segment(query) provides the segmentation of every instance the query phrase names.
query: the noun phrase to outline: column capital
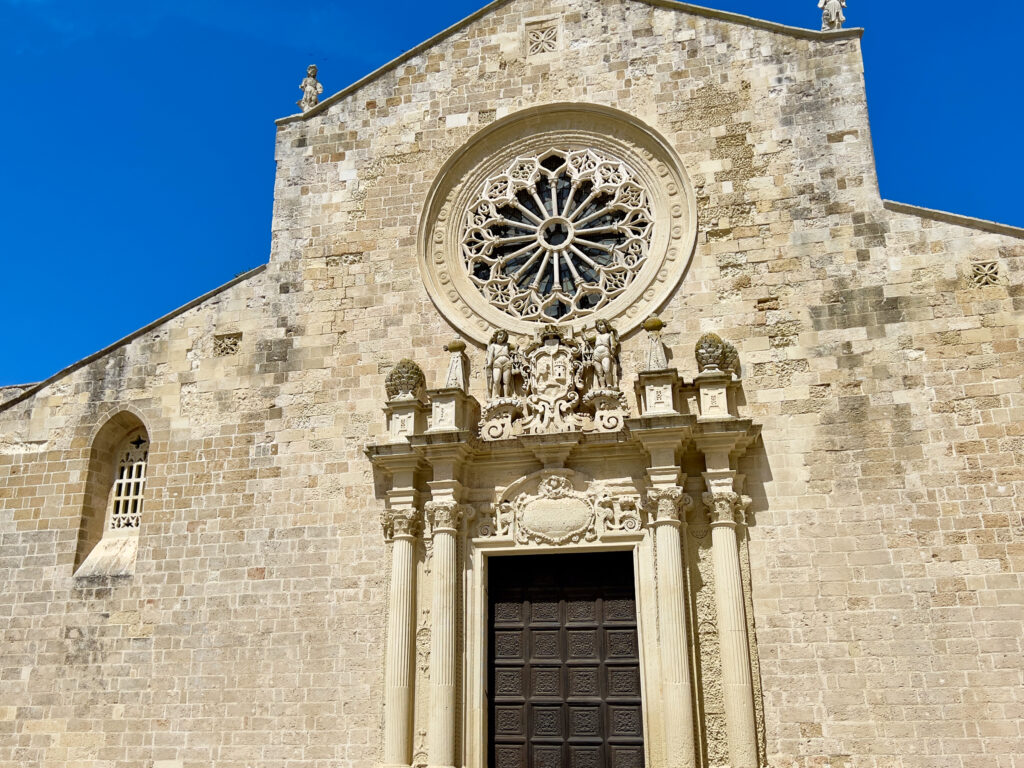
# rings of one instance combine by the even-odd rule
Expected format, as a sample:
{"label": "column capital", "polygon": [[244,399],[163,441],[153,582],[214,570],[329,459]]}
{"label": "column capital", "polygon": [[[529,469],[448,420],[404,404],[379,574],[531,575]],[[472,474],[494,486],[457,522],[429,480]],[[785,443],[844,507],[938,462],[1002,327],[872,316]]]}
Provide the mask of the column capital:
{"label": "column capital", "polygon": [[693,507],[693,500],[681,487],[675,486],[651,488],[647,492],[647,511],[652,526],[668,523],[680,524],[685,522],[687,511]]}
{"label": "column capital", "polygon": [[420,511],[414,507],[400,507],[402,508],[386,509],[381,516],[381,522],[385,538],[388,542],[398,538],[414,539],[421,534],[423,526],[423,517]]}
{"label": "column capital", "polygon": [[752,502],[751,498],[732,491],[719,491],[708,491],[701,496],[707,510],[709,521],[712,526],[721,525],[735,526],[744,524],[746,519],[746,511]]}
{"label": "column capital", "polygon": [[431,525],[432,535],[441,532],[457,533],[463,519],[472,516],[473,509],[452,499],[439,500],[427,502],[425,506],[426,516]]}

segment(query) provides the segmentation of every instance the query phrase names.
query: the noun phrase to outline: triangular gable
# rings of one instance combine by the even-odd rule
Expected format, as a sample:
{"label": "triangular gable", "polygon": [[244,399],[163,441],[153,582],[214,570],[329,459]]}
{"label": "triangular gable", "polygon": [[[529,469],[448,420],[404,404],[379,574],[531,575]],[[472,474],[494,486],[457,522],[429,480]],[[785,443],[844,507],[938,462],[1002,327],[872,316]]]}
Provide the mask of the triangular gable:
{"label": "triangular gable", "polygon": [[[308,119],[323,113],[335,104],[403,64],[439,44],[476,21],[509,4],[515,0],[496,0],[413,48],[352,84],[324,99],[315,107],[306,112],[281,118],[275,122],[279,126]],[[650,6],[675,10],[680,12],[772,32],[800,39],[819,40],[841,40],[861,37],[864,29],[854,28],[832,31],[821,31],[794,27],[743,15],[672,0],[625,0]]]}

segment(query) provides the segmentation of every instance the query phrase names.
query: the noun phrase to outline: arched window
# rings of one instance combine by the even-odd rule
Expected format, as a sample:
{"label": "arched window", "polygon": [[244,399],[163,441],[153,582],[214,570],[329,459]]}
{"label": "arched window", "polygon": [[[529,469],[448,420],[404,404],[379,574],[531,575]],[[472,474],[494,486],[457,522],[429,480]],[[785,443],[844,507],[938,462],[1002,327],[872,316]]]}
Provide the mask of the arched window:
{"label": "arched window", "polygon": [[118,458],[115,478],[109,495],[108,528],[112,531],[121,531],[138,529],[141,517],[146,476],[146,467],[150,443],[144,434],[144,430],[138,430],[124,441],[117,453]]}
{"label": "arched window", "polygon": [[85,493],[75,563],[76,577],[128,576],[134,573],[139,531],[142,524],[150,447],[148,431],[136,415],[126,411],[114,415],[97,433],[90,451]]}

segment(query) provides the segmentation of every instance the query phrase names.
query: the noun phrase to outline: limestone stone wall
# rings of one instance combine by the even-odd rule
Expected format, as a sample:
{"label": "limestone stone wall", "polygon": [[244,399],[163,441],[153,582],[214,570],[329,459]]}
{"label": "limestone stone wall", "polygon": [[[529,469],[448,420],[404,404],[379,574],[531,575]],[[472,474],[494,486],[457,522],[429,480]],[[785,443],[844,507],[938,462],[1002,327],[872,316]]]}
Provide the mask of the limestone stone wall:
{"label": "limestone stone wall", "polygon": [[[384,376],[401,357],[413,357],[439,387],[453,330],[430,303],[417,267],[416,239],[423,200],[444,163],[483,126],[522,109],[559,101],[613,105],[648,125],[675,146],[698,198],[698,245],[687,276],[661,313],[674,364],[692,378],[694,341],[710,330],[737,344],[744,367],[741,412],[763,424],[763,441],[744,462],[756,523],[749,531],[750,574],[768,753],[772,767],[1015,768],[1023,751],[1024,479],[1024,233],[882,204],[873,163],[858,35],[803,34],[640,0],[516,0],[501,4],[310,115],[278,125],[273,249],[268,267],[39,388],[0,395],[0,765],[189,768],[372,766],[379,763],[387,557],[365,444],[383,440]],[[92,437],[121,408],[143,420],[152,441],[147,498],[134,577],[78,581],[72,576]],[[554,15],[560,20],[563,49],[555,57],[524,56],[524,19]],[[631,382],[645,346],[637,335],[623,338],[623,379]],[[970,276],[976,259],[999,262],[1000,283],[977,288]],[[482,349],[470,347],[473,393],[483,400]],[[216,338],[239,334],[237,353],[226,354]]]}

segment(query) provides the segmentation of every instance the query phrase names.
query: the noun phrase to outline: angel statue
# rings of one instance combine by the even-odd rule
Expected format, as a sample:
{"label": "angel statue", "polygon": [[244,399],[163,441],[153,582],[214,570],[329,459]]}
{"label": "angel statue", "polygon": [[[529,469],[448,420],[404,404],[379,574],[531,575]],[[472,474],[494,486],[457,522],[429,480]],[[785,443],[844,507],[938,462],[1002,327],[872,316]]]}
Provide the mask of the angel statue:
{"label": "angel statue", "polygon": [[593,340],[592,358],[598,388],[617,388],[617,360],[620,347],[617,333],[606,319],[599,319],[595,326],[596,335]]}
{"label": "angel statue", "polygon": [[492,336],[487,348],[485,360],[485,372],[487,379],[487,385],[488,399],[499,397],[509,397],[513,395],[512,382],[512,352],[507,331],[499,329]]}
{"label": "angel statue", "polygon": [[296,104],[301,108],[302,112],[306,112],[319,104],[319,95],[323,93],[323,86],[317,79],[318,69],[316,65],[310,65],[307,69],[307,75],[300,84],[300,88],[303,92],[303,98]]}
{"label": "angel statue", "polygon": [[819,0],[818,7],[823,10],[822,25],[822,31],[828,31],[841,29],[843,24],[846,20],[842,10],[846,7],[846,0]]}

